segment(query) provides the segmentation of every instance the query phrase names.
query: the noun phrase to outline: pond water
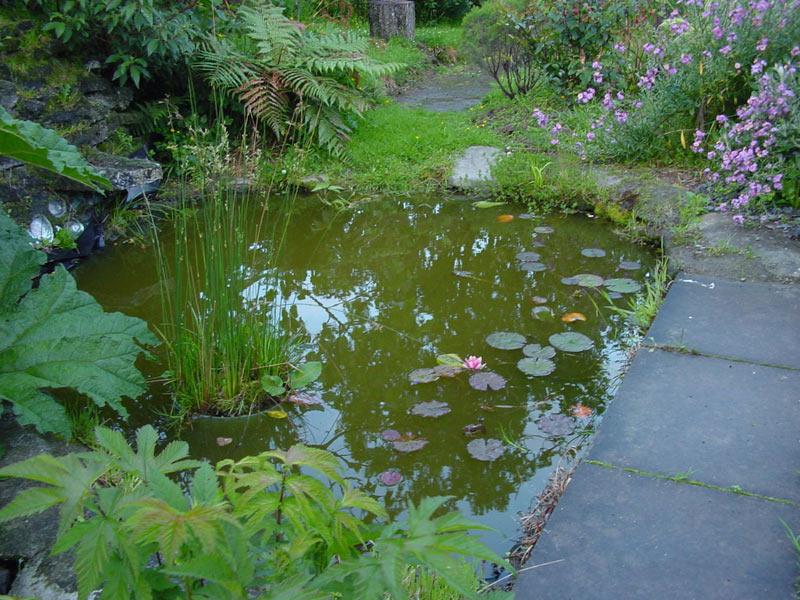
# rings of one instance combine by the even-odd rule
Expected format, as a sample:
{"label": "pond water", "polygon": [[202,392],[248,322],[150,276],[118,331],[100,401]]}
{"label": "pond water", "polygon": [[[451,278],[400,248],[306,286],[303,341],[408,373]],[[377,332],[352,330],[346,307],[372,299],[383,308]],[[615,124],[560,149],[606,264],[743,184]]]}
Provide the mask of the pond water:
{"label": "pond water", "polygon": [[[435,495],[454,495],[451,506],[499,531],[483,538],[498,553],[507,552],[515,535],[517,513],[528,509],[567,447],[585,442],[613,395],[624,360],[625,325],[617,314],[595,307],[607,304],[586,279],[561,281],[578,274],[644,281],[654,259],[651,251],[624,241],[606,222],[580,215],[533,216],[512,205],[479,209],[463,199],[420,198],[367,201],[341,211],[304,197],[296,200],[279,266],[280,280],[289,319],[304,326],[310,337],[308,359],[324,362],[323,376],[312,387],[323,403],[314,407],[287,406],[288,420],[261,415],[229,419],[198,418],[178,435],[189,443],[193,456],[216,460],[239,457],[301,441],[329,449],[346,465],[346,475],[384,502],[393,515],[402,513],[406,500]],[[80,288],[93,294],[106,310],[120,310],[158,325],[160,313],[154,256],[150,250],[124,244],[109,248],[82,264],[75,273]],[[547,346],[553,333],[578,332],[591,339],[592,348],[578,352],[555,351],[549,376],[529,376],[517,368],[524,351],[499,349],[486,342],[494,331],[524,334],[526,343]],[[411,383],[410,372],[437,366],[437,355],[481,356],[487,370],[506,380],[503,389],[481,391],[470,385],[471,370],[427,383]],[[147,394],[132,404],[128,431],[149,422],[168,434],[169,399],[155,383]],[[501,440],[504,454],[490,463],[473,458],[467,446],[476,439]],[[386,430],[423,437],[428,443],[414,452],[399,452]],[[412,406],[433,400],[446,403],[451,412],[435,418],[412,414]],[[391,468],[403,477],[397,485],[383,485],[380,475]],[[480,424],[486,431],[469,438],[461,428]],[[561,316],[580,312],[587,320],[563,321]],[[159,374],[164,366],[148,364],[149,374]],[[232,438],[234,443],[220,447],[217,437]],[[585,416],[572,416],[579,404]],[[616,303],[627,304],[628,294]]]}

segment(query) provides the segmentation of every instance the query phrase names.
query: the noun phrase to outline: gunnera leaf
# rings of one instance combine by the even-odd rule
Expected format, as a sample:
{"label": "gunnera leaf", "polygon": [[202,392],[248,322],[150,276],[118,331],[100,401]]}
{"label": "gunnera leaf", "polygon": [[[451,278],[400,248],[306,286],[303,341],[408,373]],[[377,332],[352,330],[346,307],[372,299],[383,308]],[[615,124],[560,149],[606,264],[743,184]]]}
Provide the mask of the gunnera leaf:
{"label": "gunnera leaf", "polygon": [[506,380],[501,376],[495,373],[488,371],[482,371],[472,375],[469,380],[469,384],[474,388],[483,391],[490,389],[497,391],[504,388],[506,384]]}
{"label": "gunnera leaf", "polygon": [[436,382],[440,376],[431,368],[422,368],[412,371],[409,375],[409,379],[412,385],[416,384]]}
{"label": "gunnera leaf", "polygon": [[433,401],[422,402],[415,405],[410,410],[411,414],[424,417],[435,418],[442,416],[451,412],[449,405],[445,402],[433,400]]}
{"label": "gunnera leaf", "polygon": [[391,469],[381,473],[379,477],[382,484],[386,486],[393,486],[399,483],[403,478],[399,471]]}
{"label": "gunnera leaf", "polygon": [[467,444],[467,450],[472,457],[482,461],[490,462],[495,460],[502,456],[505,451],[505,447],[501,441],[496,439],[474,439]]}
{"label": "gunnera leaf", "polygon": [[613,278],[605,281],[605,285],[606,289],[612,292],[623,293],[634,293],[641,290],[642,285],[630,278]]}
{"label": "gunnera leaf", "polygon": [[522,262],[532,262],[539,261],[540,255],[535,252],[526,251],[518,253],[515,257],[516,259]]}
{"label": "gunnera leaf", "polygon": [[556,352],[554,348],[550,346],[545,346],[543,347],[539,344],[529,344],[522,348],[524,356],[532,358],[543,358],[547,359],[555,357]]}
{"label": "gunnera leaf", "polygon": [[563,332],[554,334],[549,337],[550,344],[559,350],[567,352],[580,352],[592,348],[594,344],[592,340],[583,334],[576,332]]}
{"label": "gunnera leaf", "polygon": [[604,250],[596,248],[586,248],[581,251],[581,253],[584,257],[595,258],[603,257],[607,254]]}
{"label": "gunnera leaf", "polygon": [[511,332],[495,332],[486,337],[486,341],[489,345],[495,348],[505,350],[514,350],[522,348],[527,343],[524,335]]}
{"label": "gunnera leaf", "polygon": [[546,433],[557,436],[563,436],[571,434],[574,430],[576,426],[575,420],[562,414],[551,414],[543,417],[536,422],[540,430]]}
{"label": "gunnera leaf", "polygon": [[555,369],[555,363],[549,359],[543,358],[532,358],[526,357],[518,361],[517,366],[520,371],[532,376],[546,376],[552,373]]}

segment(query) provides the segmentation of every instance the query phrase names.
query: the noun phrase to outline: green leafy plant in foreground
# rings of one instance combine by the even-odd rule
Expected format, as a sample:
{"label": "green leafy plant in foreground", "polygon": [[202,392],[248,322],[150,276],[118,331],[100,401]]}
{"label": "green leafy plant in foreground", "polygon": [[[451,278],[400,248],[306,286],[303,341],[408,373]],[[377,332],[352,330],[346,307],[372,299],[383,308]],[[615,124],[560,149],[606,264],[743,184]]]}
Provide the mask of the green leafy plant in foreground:
{"label": "green leafy plant in foreground", "polygon": [[[0,470],[0,476],[23,478],[47,484],[25,490],[0,511],[0,522],[33,514],[60,504],[60,527],[54,550],[57,554],[74,548],[80,600],[102,585],[102,599],[205,597],[222,599],[321,600],[335,597],[380,599],[388,592],[396,600],[406,600],[408,565],[415,565],[433,573],[465,598],[478,598],[478,593],[453,554],[477,557],[507,565],[466,531],[485,528],[455,512],[434,516],[447,497],[428,498],[415,505],[409,502],[407,523],[367,524],[360,514],[382,521],[388,517],[382,505],[342,479],[336,459],[326,451],[297,444],[286,451],[274,450],[240,460],[223,460],[214,467],[188,459],[188,444],[173,441],[156,454],[157,432],[149,425],[136,432],[137,448],[131,448],[120,433],[103,427],[95,428],[96,450],[57,458],[43,454]],[[179,472],[185,489],[167,476]],[[494,598],[509,598],[500,592]]]}
{"label": "green leafy plant in foreground", "polygon": [[144,392],[144,378],[133,364],[143,349],[139,344],[158,344],[144,321],[118,313],[104,313],[101,306],[88,294],[77,290],[75,279],[60,265],[52,274],[43,276],[37,289],[32,289],[32,281],[47,258],[45,254],[32,248],[30,237],[7,216],[0,211],[0,399],[10,400],[19,423],[33,425],[41,432],[55,432],[66,437],[70,436],[70,424],[65,408],[42,389],[71,388],[88,397],[100,407],[108,405],[124,417],[128,414],[121,402],[121,396],[135,397]]}

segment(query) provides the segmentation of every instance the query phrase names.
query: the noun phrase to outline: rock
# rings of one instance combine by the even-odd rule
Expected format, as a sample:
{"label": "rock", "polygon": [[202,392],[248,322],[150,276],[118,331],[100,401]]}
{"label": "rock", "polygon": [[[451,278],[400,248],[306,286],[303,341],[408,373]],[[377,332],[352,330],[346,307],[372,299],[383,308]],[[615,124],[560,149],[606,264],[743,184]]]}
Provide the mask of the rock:
{"label": "rock", "polygon": [[128,190],[135,187],[151,189],[153,185],[160,183],[163,177],[162,167],[159,163],[146,159],[141,159],[120,157],[97,151],[93,151],[86,156],[89,163],[95,167],[99,174],[109,179],[114,190]]}
{"label": "rock", "polygon": [[4,80],[0,80],[0,106],[11,112],[19,100],[18,92],[16,87],[13,83]]}
{"label": "rock", "polygon": [[458,158],[453,168],[453,172],[447,180],[447,183],[450,187],[467,190],[485,187],[492,181],[491,170],[502,153],[500,149],[489,146],[470,146]]}
{"label": "rock", "polygon": [[24,564],[23,568],[15,578],[10,591],[12,596],[22,598],[35,598],[39,600],[77,600],[77,582],[73,573],[72,568],[74,558],[73,553],[70,552],[48,557],[46,552],[38,555]]}

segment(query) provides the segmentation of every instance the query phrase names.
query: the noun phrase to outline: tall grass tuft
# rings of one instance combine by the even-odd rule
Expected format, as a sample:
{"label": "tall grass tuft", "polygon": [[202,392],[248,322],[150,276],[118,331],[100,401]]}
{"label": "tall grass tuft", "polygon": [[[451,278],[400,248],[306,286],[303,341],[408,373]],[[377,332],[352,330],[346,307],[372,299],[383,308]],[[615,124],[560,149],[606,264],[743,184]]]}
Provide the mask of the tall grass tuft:
{"label": "tall grass tuft", "polygon": [[271,401],[259,381],[265,375],[276,375],[285,380],[299,339],[281,328],[282,306],[275,282],[275,265],[286,231],[290,208],[268,210],[265,197],[259,210],[250,194],[237,195],[227,185],[204,186],[198,207],[184,197],[175,213],[173,238],[156,237],[157,265],[160,277],[163,324],[159,331],[165,343],[170,377],[178,410],[182,414],[193,412],[230,415],[244,414],[260,408]]}

